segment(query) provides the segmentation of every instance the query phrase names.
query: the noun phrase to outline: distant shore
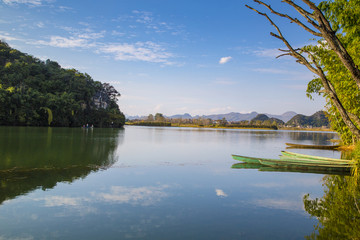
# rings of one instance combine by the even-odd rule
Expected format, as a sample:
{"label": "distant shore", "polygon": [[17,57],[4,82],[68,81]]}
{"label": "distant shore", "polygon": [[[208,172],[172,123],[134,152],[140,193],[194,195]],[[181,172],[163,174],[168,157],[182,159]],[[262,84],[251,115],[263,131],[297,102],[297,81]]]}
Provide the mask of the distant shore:
{"label": "distant shore", "polygon": [[241,126],[238,125],[234,126],[229,125],[223,126],[215,125],[211,125],[203,126],[205,125],[185,124],[175,124],[167,122],[126,122],[125,125],[130,126],[135,126],[156,127],[177,127],[198,128],[220,129],[244,129],[255,130],[253,129],[260,130],[287,130],[308,131],[319,131],[330,132],[334,131],[328,128],[312,128],[292,127],[288,127],[266,126],[257,126],[253,125]]}

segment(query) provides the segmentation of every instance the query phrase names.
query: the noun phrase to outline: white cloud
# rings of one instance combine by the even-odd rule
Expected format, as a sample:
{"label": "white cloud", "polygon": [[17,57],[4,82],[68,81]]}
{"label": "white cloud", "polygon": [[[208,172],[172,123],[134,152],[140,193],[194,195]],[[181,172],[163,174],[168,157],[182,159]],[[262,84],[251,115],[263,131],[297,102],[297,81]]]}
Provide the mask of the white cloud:
{"label": "white cloud", "polygon": [[19,40],[17,38],[10,36],[9,35],[5,33],[6,34],[2,34],[0,31],[0,39],[7,41]]}
{"label": "white cloud", "polygon": [[44,26],[45,26],[43,22],[39,22],[35,25],[40,28],[44,28]]}
{"label": "white cloud", "polygon": [[227,197],[228,196],[223,190],[219,189],[215,189],[216,195],[220,197]]}
{"label": "white cloud", "polygon": [[137,17],[136,22],[145,24],[149,24],[154,21],[153,20],[152,13],[150,12],[134,10],[133,13],[137,15]]}
{"label": "white cloud", "polygon": [[62,29],[66,31],[67,31],[70,36],[69,37],[57,36],[50,36],[50,39],[46,41],[44,40],[40,40],[35,42],[35,44],[45,45],[54,47],[67,48],[86,48],[95,47],[99,45],[96,41],[96,40],[104,37],[106,32],[106,31],[97,32],[93,32],[92,30],[88,28],[80,30],[70,27],[59,27]]}
{"label": "white cloud", "polygon": [[232,58],[233,57],[230,56],[226,57],[222,57],[219,62],[219,64],[224,64],[230,61]]}
{"label": "white cloud", "polygon": [[277,49],[260,49],[262,50],[257,50],[253,51],[254,54],[258,56],[265,57],[271,57],[275,58],[281,54],[283,53],[281,52]]}
{"label": "white cloud", "polygon": [[124,36],[127,35],[123,32],[121,32],[114,30],[110,33],[114,36]]}
{"label": "white cloud", "polygon": [[123,43],[109,45],[104,47],[100,48],[100,52],[114,54],[116,60],[127,61],[136,61],[155,62],[159,63],[172,64],[168,60],[173,54],[169,53],[159,45],[149,41],[147,42],[138,42],[133,44]]}
{"label": "white cloud", "polygon": [[182,36],[185,40],[187,37],[187,33],[184,26],[166,22],[160,19],[155,15],[152,12],[135,10],[133,11],[132,12],[133,16],[128,16],[124,18],[125,17],[117,19],[120,20],[125,20],[130,21],[130,23],[129,27],[134,29],[137,28],[141,28],[145,27],[146,28],[145,33],[147,34],[151,32],[153,32],[159,34],[165,34],[163,33],[169,34],[172,36],[180,37]]}
{"label": "white cloud", "polygon": [[51,36],[49,41],[45,41],[41,40],[36,42],[37,44],[46,45],[54,47],[67,48],[72,48],[79,47],[84,48],[92,46],[87,39],[82,38],[70,37],[69,38],[58,36]]}
{"label": "white cloud", "polygon": [[35,6],[41,6],[43,2],[42,0],[3,0],[4,3],[8,5],[19,4],[25,4]]}
{"label": "white cloud", "polygon": [[88,30],[88,32],[77,35],[78,38],[89,39],[95,40],[96,39],[103,38],[106,32],[107,31],[102,31],[98,33],[93,32],[89,32]]}

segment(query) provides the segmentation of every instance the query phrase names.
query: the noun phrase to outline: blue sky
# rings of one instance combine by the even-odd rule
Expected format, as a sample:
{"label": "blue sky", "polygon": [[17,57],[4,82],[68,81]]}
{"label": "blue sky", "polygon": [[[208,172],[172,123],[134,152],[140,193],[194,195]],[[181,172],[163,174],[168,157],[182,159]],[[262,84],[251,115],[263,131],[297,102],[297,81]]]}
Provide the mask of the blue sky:
{"label": "blue sky", "polygon": [[[253,111],[264,113],[280,114],[289,111],[310,115],[324,108],[325,102],[321,97],[312,101],[307,98],[305,92],[307,83],[313,78],[313,74],[289,57],[275,58],[279,53],[276,49],[284,47],[282,42],[270,36],[269,32],[274,30],[267,20],[248,9],[244,5],[258,6],[250,0],[229,0],[225,1],[211,0],[182,1],[156,0],[0,0],[0,39],[5,40],[12,47],[44,60],[49,59],[56,61],[64,68],[74,68],[91,75],[94,80],[111,83],[122,95],[118,102],[122,111],[128,115],[146,115],[159,112],[168,115],[187,113],[194,115],[213,114],[233,112],[247,113]],[[282,29],[284,34],[296,48],[309,43],[310,36],[294,24],[290,24],[285,20],[274,18]],[[288,7],[279,0],[271,0],[273,8],[289,11]]]}

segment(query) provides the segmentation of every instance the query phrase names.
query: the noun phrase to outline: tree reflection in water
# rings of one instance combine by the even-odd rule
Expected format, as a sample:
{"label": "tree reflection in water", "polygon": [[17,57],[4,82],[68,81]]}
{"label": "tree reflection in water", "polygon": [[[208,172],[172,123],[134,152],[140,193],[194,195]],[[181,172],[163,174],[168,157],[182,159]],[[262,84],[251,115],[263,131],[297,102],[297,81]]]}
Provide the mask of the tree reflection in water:
{"label": "tree reflection in water", "polygon": [[326,240],[353,239],[360,239],[360,192],[359,177],[348,176],[326,175],[323,180],[324,181],[323,185],[325,189],[323,198],[311,199],[309,194],[306,194],[303,199],[305,210],[312,216],[317,218],[319,222],[314,231],[311,235],[306,237],[306,239],[322,239]]}
{"label": "tree reflection in water", "polygon": [[111,166],[117,161],[117,157],[115,153],[117,148],[123,141],[124,133],[124,129],[93,129],[49,128],[0,127],[0,205],[5,201],[30,192],[40,188],[44,190],[55,187],[58,182],[72,182],[77,179],[84,178],[92,172],[101,169],[105,169]]}

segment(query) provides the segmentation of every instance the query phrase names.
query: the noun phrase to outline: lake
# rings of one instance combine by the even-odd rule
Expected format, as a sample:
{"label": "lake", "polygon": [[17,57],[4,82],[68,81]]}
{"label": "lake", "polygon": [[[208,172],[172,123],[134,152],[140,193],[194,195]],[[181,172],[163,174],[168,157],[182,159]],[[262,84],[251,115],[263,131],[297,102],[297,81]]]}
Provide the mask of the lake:
{"label": "lake", "polygon": [[[303,239],[314,231],[317,219],[309,215],[304,209],[303,196],[309,193],[312,198],[324,196],[322,184],[323,174],[288,172],[263,172],[256,169],[235,169],[231,167],[238,162],[232,159],[231,154],[275,158],[286,148],[285,142],[308,144],[330,144],[329,139],[338,138],[337,134],[330,132],[316,132],[215,129],[138,127],[128,126],[123,129],[95,129],[0,127],[0,239],[273,239]],[[324,150],[293,149],[297,152],[329,157],[340,158],[340,152]]]}

